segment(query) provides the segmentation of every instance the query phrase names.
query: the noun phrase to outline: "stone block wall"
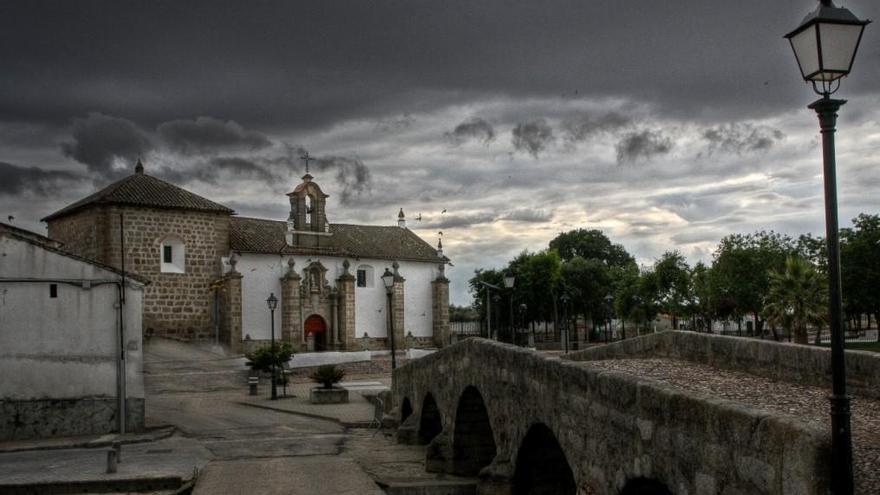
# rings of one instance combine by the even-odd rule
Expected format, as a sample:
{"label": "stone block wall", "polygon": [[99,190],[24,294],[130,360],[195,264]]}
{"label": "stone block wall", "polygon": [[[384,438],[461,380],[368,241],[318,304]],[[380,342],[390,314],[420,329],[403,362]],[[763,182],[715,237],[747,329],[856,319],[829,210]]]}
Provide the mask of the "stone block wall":
{"label": "stone block wall", "polygon": [[441,348],[450,344],[449,317],[449,280],[442,276],[432,282],[432,325],[433,345]]}
{"label": "stone block wall", "polygon": [[[19,440],[40,438],[78,436],[104,434],[118,432],[118,401],[112,397],[87,397],[74,399],[8,400],[0,400],[0,440]],[[145,405],[144,398],[129,398],[126,402],[126,429],[130,432],[143,430]]]}
{"label": "stone block wall", "polygon": [[[666,331],[659,333],[621,341],[569,354],[566,358],[576,361],[650,357],[678,359],[704,364],[723,369],[742,371],[781,381],[831,388],[831,352],[828,348],[738,337],[716,335],[682,331]],[[880,398],[880,354],[864,351],[846,351],[848,391],[874,398]]]}
{"label": "stone block wall", "polygon": [[[49,222],[49,236],[63,242],[65,249],[85,257],[119,268],[121,263],[120,212],[124,217],[126,269],[150,280],[151,284],[146,287],[144,302],[144,334],[187,339],[213,339],[213,292],[211,285],[221,274],[220,257],[227,254],[229,243],[229,214],[121,206],[89,207],[90,208]],[[165,238],[172,235],[182,238],[185,245],[185,273],[161,273],[160,244]]]}
{"label": "stone block wall", "polygon": [[392,386],[397,415],[405,398],[414,410],[402,427],[418,427],[426,396],[430,393],[439,410],[443,430],[427,446],[429,466],[447,472],[456,465],[455,436],[472,434],[467,423],[457,425],[457,410],[466,390],[472,387],[482,396],[497,454],[480,473],[479,493],[509,493],[515,474],[518,452],[528,431],[537,423],[546,426],[556,439],[572,471],[579,493],[617,494],[631,479],[646,478],[660,481],[674,493],[706,495],[748,494],[755,495],[825,495],[829,490],[830,444],[826,430],[785,415],[778,415],[724,400],[709,398],[627,374],[594,369],[570,362],[547,359],[525,349],[472,337],[396,369]]}

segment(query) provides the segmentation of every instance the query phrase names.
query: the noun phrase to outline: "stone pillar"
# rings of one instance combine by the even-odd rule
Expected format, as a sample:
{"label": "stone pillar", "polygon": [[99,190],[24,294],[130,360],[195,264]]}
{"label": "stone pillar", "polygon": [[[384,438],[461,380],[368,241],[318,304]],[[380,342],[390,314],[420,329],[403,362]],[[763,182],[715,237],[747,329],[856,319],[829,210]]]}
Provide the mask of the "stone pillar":
{"label": "stone pillar", "polygon": [[220,293],[220,308],[219,341],[229,347],[231,353],[238,354],[242,352],[242,275],[235,270],[235,265],[233,262],[231,270],[218,281]]}
{"label": "stone pillar", "polygon": [[434,343],[439,349],[450,344],[449,331],[449,281],[445,276],[445,264],[441,264],[439,276],[432,283],[432,332]]}
{"label": "stone pillar", "polygon": [[302,341],[302,310],[300,294],[301,290],[301,276],[296,272],[294,259],[292,257],[288,259],[288,269],[285,275],[280,279],[281,285],[281,314],[282,318],[281,327],[281,338],[282,342],[290,343],[296,350],[300,350],[300,345]]}
{"label": "stone pillar", "polygon": [[343,263],[343,273],[337,280],[337,285],[339,297],[338,316],[339,314],[339,342],[345,350],[360,350],[356,345],[357,341],[355,315],[355,277],[349,272],[350,262],[346,259]]}
{"label": "stone pillar", "polygon": [[[394,277],[394,282],[392,288],[392,296],[391,301],[393,328],[396,350],[403,349],[405,342],[404,338],[405,334],[405,321],[404,317],[405,309],[404,299],[405,291],[405,280],[399,273],[399,265],[396,261],[392,264]],[[388,344],[390,350],[390,340]]]}
{"label": "stone pillar", "polygon": [[339,323],[339,293],[337,288],[332,289],[330,294],[331,312],[331,319],[329,333],[329,342],[333,347],[334,349],[338,349],[340,344]]}

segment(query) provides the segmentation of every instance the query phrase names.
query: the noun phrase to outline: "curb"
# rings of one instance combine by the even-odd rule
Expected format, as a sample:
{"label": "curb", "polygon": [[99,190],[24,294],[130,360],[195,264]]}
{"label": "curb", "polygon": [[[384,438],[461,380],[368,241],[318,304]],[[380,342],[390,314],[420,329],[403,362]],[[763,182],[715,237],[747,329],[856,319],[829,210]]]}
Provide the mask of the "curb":
{"label": "curb", "polygon": [[4,447],[0,446],[0,454],[30,451],[53,450],[108,447],[117,441],[122,445],[129,444],[146,443],[161,440],[171,436],[177,431],[174,426],[167,425],[155,428],[151,431],[137,434],[132,437],[123,437],[105,438],[103,436],[96,439],[88,440],[82,439],[78,440],[74,440],[69,443],[54,443],[43,445],[20,446]]}
{"label": "curb", "polygon": [[289,410],[265,405],[246,402],[234,402],[237,404],[271,411],[295,415],[334,422],[346,428],[368,428],[373,424],[373,420],[359,421],[344,421],[334,417],[321,415],[313,413]]}

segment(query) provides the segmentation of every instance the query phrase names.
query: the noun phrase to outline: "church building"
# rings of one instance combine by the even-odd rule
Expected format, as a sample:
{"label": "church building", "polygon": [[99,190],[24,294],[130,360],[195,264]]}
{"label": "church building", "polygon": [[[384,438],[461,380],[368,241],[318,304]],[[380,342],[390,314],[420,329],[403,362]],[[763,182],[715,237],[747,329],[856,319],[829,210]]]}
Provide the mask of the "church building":
{"label": "church building", "polygon": [[[445,275],[446,258],[439,243],[436,249],[407,228],[403,209],[399,209],[397,226],[373,226],[329,223],[327,212],[327,196],[308,172],[289,194],[290,213],[287,221],[241,217],[229,208],[145,173],[139,160],[134,173],[44,218],[50,238],[62,242],[65,250],[148,279],[143,298],[143,334],[188,340],[217,340],[237,352],[270,339],[273,328],[276,340],[291,343],[296,351],[390,349],[389,326],[398,350],[407,347],[439,347],[448,343],[449,282]],[[273,322],[267,300],[272,296],[278,300]]]}

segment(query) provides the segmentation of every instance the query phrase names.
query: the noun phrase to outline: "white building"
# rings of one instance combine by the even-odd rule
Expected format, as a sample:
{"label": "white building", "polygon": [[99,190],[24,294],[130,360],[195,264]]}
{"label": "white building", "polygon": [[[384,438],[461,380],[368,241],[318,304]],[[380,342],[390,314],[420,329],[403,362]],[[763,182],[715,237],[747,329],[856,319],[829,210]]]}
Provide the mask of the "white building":
{"label": "white building", "polygon": [[0,223],[0,378],[0,440],[55,436],[79,435],[141,430],[144,423],[144,393],[142,371],[142,309],[145,280],[138,277],[124,277],[118,270],[65,252],[60,243],[28,231]]}

